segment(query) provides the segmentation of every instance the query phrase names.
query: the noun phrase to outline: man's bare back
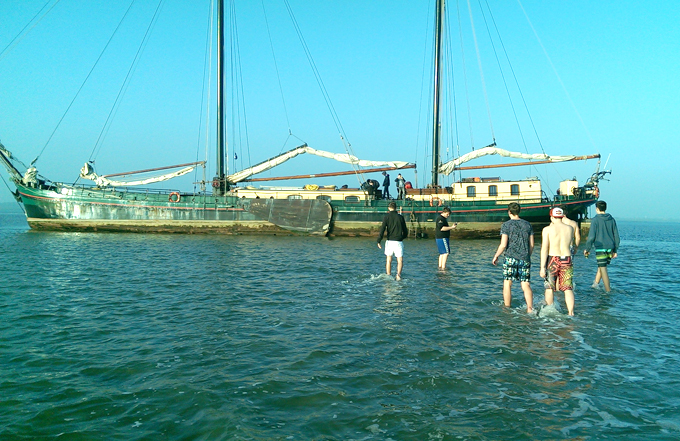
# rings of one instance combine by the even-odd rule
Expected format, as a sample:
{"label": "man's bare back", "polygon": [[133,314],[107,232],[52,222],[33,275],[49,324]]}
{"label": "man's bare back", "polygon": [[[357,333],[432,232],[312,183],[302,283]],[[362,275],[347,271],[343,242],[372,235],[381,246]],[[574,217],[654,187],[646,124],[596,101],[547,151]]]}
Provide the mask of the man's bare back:
{"label": "man's bare back", "polygon": [[[569,315],[574,315],[574,295],[572,281],[573,270],[570,249],[574,236],[574,229],[561,221],[563,216],[562,209],[551,209],[551,224],[543,229],[542,236],[540,276],[546,279],[550,286],[546,286],[545,299],[547,305],[553,304],[553,292],[559,283],[559,290],[564,292]],[[557,211],[558,217],[553,216],[553,210]]]}
{"label": "man's bare back", "polygon": [[571,226],[573,229],[574,235],[573,239],[574,243],[573,242],[574,251],[574,253],[580,244],[580,230],[576,221],[570,219],[565,216],[565,217],[562,218],[562,222],[567,225]]}
{"label": "man's bare back", "polygon": [[548,252],[548,256],[571,256],[570,246],[572,243],[574,236],[574,230],[571,226],[559,221],[557,221],[544,228],[542,235],[543,243],[549,243]]}

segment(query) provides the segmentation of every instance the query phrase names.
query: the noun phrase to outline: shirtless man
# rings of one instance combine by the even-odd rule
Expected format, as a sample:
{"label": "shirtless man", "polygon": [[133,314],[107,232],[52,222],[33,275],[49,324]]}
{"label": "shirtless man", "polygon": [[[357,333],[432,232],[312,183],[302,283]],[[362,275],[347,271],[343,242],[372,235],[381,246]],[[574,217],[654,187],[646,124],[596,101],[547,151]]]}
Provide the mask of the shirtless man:
{"label": "shirtless man", "polygon": [[573,258],[580,244],[581,238],[580,229],[576,221],[569,219],[566,215],[562,218],[562,222],[572,227],[574,231],[573,243],[571,247],[571,253]]}
{"label": "shirtless man", "polygon": [[574,296],[572,280],[573,274],[573,262],[570,248],[573,242],[574,230],[570,225],[563,223],[564,213],[561,208],[555,207],[550,210],[551,224],[543,229],[540,264],[540,276],[546,279],[545,301],[547,305],[553,304],[554,298],[553,291],[558,290],[563,291],[565,295],[565,302],[570,316],[574,316]]}

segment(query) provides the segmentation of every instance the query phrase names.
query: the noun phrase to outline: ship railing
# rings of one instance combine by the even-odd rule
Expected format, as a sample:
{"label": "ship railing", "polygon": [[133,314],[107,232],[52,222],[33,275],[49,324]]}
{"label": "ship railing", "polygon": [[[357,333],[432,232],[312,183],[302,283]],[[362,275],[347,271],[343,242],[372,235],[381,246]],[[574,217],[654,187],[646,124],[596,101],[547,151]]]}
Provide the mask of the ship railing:
{"label": "ship railing", "polygon": [[91,192],[108,192],[112,194],[117,194],[156,195],[169,194],[175,192],[179,193],[184,196],[203,196],[212,194],[205,191],[183,191],[179,189],[146,188],[122,187],[100,187],[95,185],[81,184],[73,184],[53,183],[49,187],[56,190],[58,193],[60,188],[68,188],[82,193]]}

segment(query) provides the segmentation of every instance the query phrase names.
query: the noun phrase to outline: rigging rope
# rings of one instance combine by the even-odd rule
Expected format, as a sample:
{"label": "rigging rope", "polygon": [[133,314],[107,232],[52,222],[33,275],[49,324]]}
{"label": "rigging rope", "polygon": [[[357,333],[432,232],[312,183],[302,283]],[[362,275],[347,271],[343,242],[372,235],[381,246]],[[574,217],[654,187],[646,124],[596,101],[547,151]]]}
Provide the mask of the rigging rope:
{"label": "rigging rope", "polygon": [[[0,61],[10,52],[13,47],[21,41],[46,15],[50,13],[53,8],[58,4],[60,0],[57,0],[51,8],[47,11],[36,21],[36,19],[52,0],[48,0],[45,4],[22,29],[8,44],[0,53]],[[32,22],[33,24],[27,32],[26,30]]]}
{"label": "rigging rope", "polygon": [[[487,1],[485,1],[486,6],[492,23],[493,23],[497,38],[505,56],[506,61],[508,65],[528,117],[540,148],[543,154],[546,154],[539,136],[530,111],[527,104],[523,93],[503,41],[492,11]],[[525,151],[529,154],[528,146],[514,105],[500,60],[493,40],[484,9],[480,1],[479,5],[482,13],[487,31],[499,69],[513,114]],[[547,182],[537,166],[531,166],[530,169],[532,169],[540,176],[542,181]]]}
{"label": "rigging rope", "polygon": [[[110,124],[127,87],[131,77],[140,59],[144,47],[148,41],[151,29],[155,23],[164,0],[160,0],[155,10],[151,20],[146,30],[139,47],[125,77],[104,124],[88,160],[92,160],[98,154],[104,135],[110,127]],[[106,50],[109,44],[117,32],[120,26],[127,16],[135,0],[133,0],[118,25],[112,36],[100,55],[100,59]],[[92,69],[95,70],[96,62]]]}
{"label": "rigging rope", "polygon": [[[459,135],[457,112],[457,106],[455,88],[455,71],[452,54],[452,46],[449,20],[445,20],[445,49],[444,53],[446,57],[444,66],[449,78],[451,78],[447,92],[451,99],[447,100],[449,108],[449,118],[453,116],[453,123],[449,122],[450,140],[455,140],[454,153],[453,152],[454,157],[460,156]],[[450,177],[455,183],[455,172]],[[450,156],[448,156],[446,161],[450,160]]]}
{"label": "rigging rope", "polygon": [[262,6],[264,14],[265,22],[273,60],[282,103],[288,129],[288,134],[283,144],[279,153],[283,153],[289,139],[292,137],[305,144],[307,142],[292,134],[292,131],[284,93],[278,64],[275,51],[268,18],[265,7],[264,0],[261,0]]}
{"label": "rigging rope", "polygon": [[345,133],[343,128],[332,103],[330,97],[324,84],[319,71],[314,61],[309,48],[306,42],[288,1],[289,0],[284,0],[284,2],[288,11],[294,27],[311,67],[325,101],[338,131],[343,138],[346,139]]}
{"label": "rigging rope", "polygon": [[475,145],[473,133],[473,129],[472,125],[470,100],[469,93],[468,80],[467,69],[465,53],[463,41],[462,26],[462,22],[460,12],[459,2],[457,2],[457,12],[459,35],[459,39],[461,47],[462,60],[464,80],[464,85],[466,100],[468,120],[468,126],[470,137],[471,145],[471,149],[475,151]]}
{"label": "rigging rope", "polygon": [[[428,54],[426,48],[423,52],[423,57],[421,79],[421,87],[419,103],[417,129],[416,136],[416,140],[414,148],[414,164],[418,164],[418,154],[421,150],[419,144],[421,129],[423,109],[423,105],[424,101],[423,97],[425,93],[426,86],[429,85],[429,76],[426,75],[428,66],[433,67],[428,61]],[[429,5],[426,17],[433,17],[432,9],[433,2],[428,2]],[[427,33],[425,34],[423,48],[427,47],[429,41]],[[415,171],[415,186],[418,187],[417,176],[417,168]],[[427,161],[426,154],[424,160]],[[426,25],[427,28],[430,25]],[[426,135],[427,137],[427,130]]]}
{"label": "rigging rope", "polygon": [[[231,131],[239,140],[238,144],[241,149],[241,157],[243,158],[242,146],[245,144],[248,157],[248,164],[252,163],[250,155],[246,106],[244,96],[240,50],[236,15],[235,2],[231,1],[231,21],[230,25],[231,39],[231,81],[233,94],[232,107],[235,111],[231,112],[234,130]],[[234,167],[236,167],[236,163],[238,156],[234,151]],[[241,140],[245,137],[245,143]],[[241,159],[241,164],[243,163],[243,159]],[[242,111],[243,117],[240,116]]]}
{"label": "rigging rope", "polygon": [[[493,14],[487,0],[485,1],[489,15],[500,44],[511,72],[525,109],[542,152],[545,154],[543,146],[527,104],[523,93],[508,54],[502,39]],[[528,149],[511,96],[509,90],[501,64],[500,60],[498,57],[495,46],[493,42],[484,11],[480,2],[480,8],[486,24],[488,33],[501,74],[515,118],[525,149],[528,154]]]}
{"label": "rigging rope", "polygon": [[[354,156],[351,145],[346,135],[341,123],[338,115],[330,98],[330,96],[324,84],[319,71],[314,61],[309,48],[304,38],[288,0],[283,0],[287,9],[292,22],[306,56],[316,80],[330,113],[339,135],[347,153]],[[358,169],[353,163],[352,165],[353,169],[355,170],[358,181],[362,183],[363,179],[362,175],[358,173]]]}
{"label": "rigging rope", "polygon": [[591,135],[575,105],[568,92],[553,63],[536,31],[523,6],[520,0],[517,1],[538,42],[542,49],[560,84],[565,94],[578,118],[588,137],[594,148],[598,150],[596,145]]}
{"label": "rigging rope", "polygon": [[31,163],[31,165],[35,164],[43,153],[69,111],[95,69],[112,40],[114,36],[115,36],[123,21],[129,12],[135,0],[133,0],[118,24],[114,32],[111,36],[84,80],[73,98],[59,120],[56,126],[50,135],[44,146],[36,157]]}
{"label": "rigging rope", "polygon": [[[211,0],[210,4],[207,30],[206,35],[206,51],[204,59],[203,86],[202,91],[200,108],[202,109],[205,104],[206,108],[205,149],[205,156],[204,165],[202,168],[201,191],[206,191],[205,184],[207,178],[206,173],[206,164],[208,164],[208,153],[210,118],[211,80],[212,78],[210,74],[212,70],[212,48],[213,40],[212,36],[215,4],[213,0]],[[196,150],[196,159],[197,163],[200,153],[200,146],[202,134],[201,129],[202,124],[203,112],[199,112],[198,136]],[[195,169],[194,176],[194,192],[196,183],[199,182],[198,177],[198,169]]]}
{"label": "rigging rope", "polygon": [[280,93],[285,116],[289,131],[289,135],[292,132],[290,128],[290,122],[286,103],[280,76],[279,69],[274,48],[273,41],[270,28],[265,6],[264,1],[265,0],[261,0],[262,8],[263,9],[266,27],[273,59]]}
{"label": "rigging rope", "polygon": [[467,0],[468,10],[471,24],[471,28],[474,41],[477,58],[482,84],[490,127],[491,132],[493,141],[495,144],[495,136],[492,121],[487,91],[481,59],[475,28],[470,1],[471,0]]}

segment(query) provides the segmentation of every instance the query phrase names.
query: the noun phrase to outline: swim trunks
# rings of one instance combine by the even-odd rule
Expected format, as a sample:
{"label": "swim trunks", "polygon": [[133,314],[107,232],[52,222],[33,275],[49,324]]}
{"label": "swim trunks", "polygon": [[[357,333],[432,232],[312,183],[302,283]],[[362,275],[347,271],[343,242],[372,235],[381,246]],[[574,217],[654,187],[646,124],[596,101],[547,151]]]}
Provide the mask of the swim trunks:
{"label": "swim trunks", "polygon": [[436,241],[437,247],[440,255],[446,254],[450,254],[449,238],[437,238]]}
{"label": "swim trunks", "polygon": [[509,257],[505,257],[505,260],[503,266],[503,276],[504,280],[513,280],[523,282],[530,282],[530,271],[531,263],[527,261],[522,260]]}
{"label": "swim trunks", "polygon": [[613,256],[613,250],[609,249],[596,249],[596,258],[598,267],[605,267],[609,265]]}
{"label": "swim trunks", "polygon": [[385,252],[384,252],[386,256],[394,256],[398,258],[403,257],[404,246],[402,241],[397,241],[387,240],[385,244]]}
{"label": "swim trunks", "polygon": [[550,256],[547,267],[548,273],[546,279],[547,285],[549,285],[549,289],[562,291],[573,290],[573,284],[572,280],[573,276],[573,264],[571,256]]}

